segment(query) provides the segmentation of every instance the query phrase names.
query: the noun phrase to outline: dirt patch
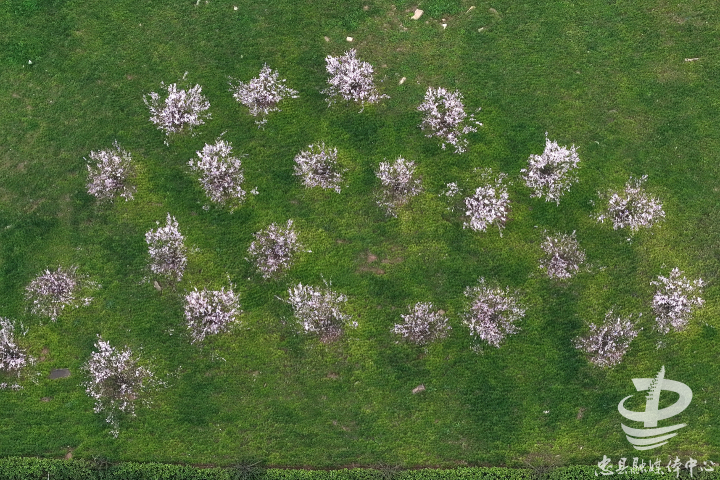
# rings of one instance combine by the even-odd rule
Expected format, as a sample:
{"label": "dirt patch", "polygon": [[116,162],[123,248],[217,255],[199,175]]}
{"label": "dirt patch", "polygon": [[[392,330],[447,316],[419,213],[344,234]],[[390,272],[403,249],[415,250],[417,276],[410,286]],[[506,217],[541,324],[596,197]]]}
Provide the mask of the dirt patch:
{"label": "dirt patch", "polygon": [[42,397],[41,400],[43,402],[48,402],[52,400],[52,397]]}
{"label": "dirt patch", "polygon": [[332,372],[328,373],[327,378],[335,380],[339,379],[339,375],[336,373]]}
{"label": "dirt patch", "polygon": [[424,384],[420,384],[422,385],[419,385],[412,390],[412,394],[416,394],[426,390]]}
{"label": "dirt patch", "polygon": [[360,266],[357,271],[360,272],[371,272],[376,274],[381,275],[385,274],[385,271],[379,268],[370,267],[364,266]]}
{"label": "dirt patch", "polygon": [[578,419],[578,420],[583,418],[584,412],[587,410],[584,408],[580,408],[577,415],[576,419]]}

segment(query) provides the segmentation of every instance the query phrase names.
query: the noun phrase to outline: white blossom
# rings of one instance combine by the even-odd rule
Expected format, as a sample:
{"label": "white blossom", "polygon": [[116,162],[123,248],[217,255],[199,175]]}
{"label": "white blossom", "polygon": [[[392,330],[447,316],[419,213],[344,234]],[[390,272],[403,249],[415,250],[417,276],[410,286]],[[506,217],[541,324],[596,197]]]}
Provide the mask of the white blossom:
{"label": "white blossom", "polygon": [[[509,196],[506,185],[503,182],[507,175],[502,173],[497,176],[492,184],[488,184],[477,188],[475,194],[472,196],[465,198],[466,214],[470,219],[464,223],[463,228],[469,227],[475,231],[485,231],[489,225],[493,224],[497,225],[500,231],[500,236],[502,236],[502,228],[507,220],[509,208]],[[488,169],[483,175],[483,180],[487,181],[492,172]]]}
{"label": "white blossom", "polygon": [[658,280],[649,282],[659,287],[653,299],[653,310],[656,315],[657,329],[663,333],[669,333],[671,326],[676,331],[682,331],[688,324],[694,306],[700,307],[704,304],[704,300],[697,296],[691,296],[694,292],[699,292],[704,285],[702,279],[691,281],[684,277],[678,268],[673,268],[669,277],[658,276]]}
{"label": "white blossom", "polygon": [[89,361],[82,367],[89,373],[89,380],[84,383],[88,395],[95,400],[94,413],[105,413],[107,422],[113,427],[110,433],[117,438],[119,431],[119,413],[135,416],[135,402],[138,398],[147,406],[151,402],[145,397],[149,388],[162,383],[157,380],[149,369],[139,364],[139,359],[135,357],[129,348],[122,351],[113,347],[99,336],[95,346],[96,351],[92,352]]}
{"label": "white blossom", "polygon": [[310,145],[307,150],[300,152],[295,158],[294,174],[301,177],[304,185],[309,188],[318,186],[325,189],[332,189],[339,193],[341,192],[342,173],[337,163],[337,149],[328,149],[323,142],[321,145]]}
{"label": "white blossom", "polygon": [[612,309],[606,315],[604,323],[599,326],[594,323],[589,324],[590,333],[584,337],[577,337],[574,341],[574,346],[589,355],[589,361],[602,368],[608,368],[619,364],[629,347],[630,342],[639,334],[629,318],[613,317]]}
{"label": "white blossom", "polygon": [[166,225],[155,230],[151,230],[146,233],[145,237],[149,247],[149,252],[151,259],[150,268],[153,273],[178,281],[181,280],[187,263],[186,252],[186,248],[184,244],[184,238],[179,231],[177,222],[168,212],[167,216]]}
{"label": "white blossom", "polygon": [[636,233],[641,227],[648,228],[666,216],[659,199],[649,197],[642,187],[642,183],[648,178],[646,174],[633,182],[632,176],[627,183],[623,192],[609,191],[608,195],[609,199],[607,211],[596,217],[600,223],[609,218],[613,223],[613,229],[630,228],[632,233]]}
{"label": "white blossom", "polygon": [[485,284],[485,278],[479,280],[480,285],[466,288],[464,294],[471,300],[467,310],[463,315],[464,323],[469,327],[471,335],[476,337],[498,348],[506,336],[520,331],[515,322],[524,317],[525,309],[520,306],[517,299],[509,294],[509,289],[491,288]]}
{"label": "white blossom", "polygon": [[381,162],[375,175],[380,179],[382,186],[381,197],[376,203],[381,207],[385,209],[387,214],[397,218],[397,209],[407,203],[411,197],[417,195],[422,191],[421,180],[415,177],[415,166],[413,161],[406,161],[403,157],[398,157],[394,163],[385,162]]}
{"label": "white blossom", "polygon": [[101,200],[111,200],[117,195],[123,197],[127,201],[133,199],[134,186],[129,185],[128,180],[135,174],[130,153],[122,149],[116,140],[113,145],[117,151],[105,150],[96,152],[91,150],[90,157],[97,164],[95,169],[88,165],[87,166],[89,173],[89,181],[87,185],[88,193],[96,197]]}
{"label": "white blossom", "polygon": [[394,325],[393,332],[418,345],[423,345],[446,336],[451,328],[447,321],[447,317],[441,311],[435,311],[432,303],[423,303],[419,302],[412,306],[407,306],[411,313],[401,315],[403,323]]}
{"label": "white blossom", "polygon": [[231,212],[245,201],[246,192],[242,188],[244,178],[240,159],[232,155],[232,147],[230,143],[218,138],[215,144],[205,144],[202,151],[195,152],[200,160],[190,160],[188,163],[192,170],[200,173],[200,182],[206,194],[211,201],[221,205],[229,204]]}
{"label": "white blossom", "polygon": [[351,316],[342,312],[342,304],[347,301],[347,296],[332,291],[326,281],[327,289],[321,289],[310,286],[304,286],[300,283],[288,290],[289,296],[287,302],[293,307],[294,315],[298,320],[306,333],[317,333],[323,341],[332,341],[342,334],[344,327],[357,327],[357,322],[351,321]]}
{"label": "white blossom", "polygon": [[471,132],[476,132],[477,128],[470,125],[462,125],[466,121],[482,126],[480,122],[475,121],[474,114],[467,116],[462,101],[463,96],[459,91],[449,92],[442,87],[436,88],[429,87],[425,95],[424,101],[416,110],[426,113],[420,126],[422,130],[427,132],[425,136],[429,138],[436,137],[442,141],[441,147],[444,151],[447,143],[455,147],[455,153],[462,153],[466,151],[467,139],[462,136]]}
{"label": "white blossom", "polygon": [[230,86],[233,96],[236,100],[249,108],[250,114],[256,117],[260,116],[260,120],[255,120],[258,127],[263,126],[267,121],[267,115],[271,112],[281,110],[276,106],[284,97],[297,98],[298,92],[284,85],[285,79],[278,80],[279,73],[274,71],[265,64],[260,72],[259,77],[251,79],[248,83],[238,82],[234,86],[231,78]]}
{"label": "white blossom", "polygon": [[[150,111],[150,121],[156,125],[168,135],[183,132],[187,127],[191,132],[194,127],[204,124],[206,119],[210,119],[211,115],[208,111],[210,104],[202,94],[202,89],[200,84],[188,89],[178,89],[178,85],[174,83],[166,86],[162,81],[160,86],[168,91],[168,95],[162,102],[159,93],[151,92],[148,97],[144,95],[143,99]],[[182,80],[185,81],[188,72],[184,73]]]}
{"label": "white blossom", "polygon": [[282,272],[286,270],[291,266],[294,254],[303,248],[298,241],[297,233],[292,229],[293,221],[289,219],[285,228],[279,226],[273,223],[267,228],[254,234],[255,240],[251,244],[248,250],[252,260],[265,279],[279,276]]}
{"label": "white blossom", "polygon": [[525,181],[526,185],[535,191],[530,197],[545,197],[545,201],[554,201],[559,205],[560,197],[569,190],[571,185],[579,180],[574,171],[580,161],[574,145],[569,149],[565,147],[560,147],[557,142],[551,142],[546,134],[546,143],[544,152],[540,155],[531,155],[528,160],[529,168],[521,170],[522,177]]}
{"label": "white blossom", "polygon": [[545,269],[550,278],[566,279],[570,278],[579,271],[580,265],[585,261],[585,254],[580,248],[575,236],[575,230],[571,235],[561,234],[546,237],[541,246],[546,256],[541,262],[540,268]]}
{"label": "white blossom", "polygon": [[98,287],[96,283],[88,281],[86,276],[77,274],[77,267],[73,266],[65,270],[60,266],[54,273],[46,268],[45,273],[35,278],[26,288],[26,299],[32,303],[31,310],[33,314],[40,316],[48,316],[54,322],[62,311],[67,307],[78,308],[81,304],[87,306],[92,301],[92,297],[77,298],[81,290],[86,287]]}
{"label": "white blossom", "polygon": [[241,312],[238,298],[233,291],[232,287],[226,292],[223,286],[220,291],[212,291],[205,289],[198,291],[195,287],[194,291],[185,296],[185,317],[193,342],[202,342],[207,335],[214,335],[226,331],[232,324],[236,323]]}
{"label": "white blossom", "polygon": [[15,334],[15,326],[8,318],[0,317],[0,371],[8,373],[16,373],[29,363],[33,363],[33,359],[26,354],[24,350],[19,347],[16,343]]}
{"label": "white blossom", "polygon": [[346,101],[353,101],[361,104],[363,110],[366,103],[377,103],[383,98],[389,98],[389,96],[379,93],[374,85],[373,74],[373,68],[369,63],[359,61],[356,57],[356,49],[351,49],[343,55],[338,57],[326,56],[326,67],[331,76],[328,80],[330,86],[321,92],[329,96],[326,100],[330,105],[340,97]]}

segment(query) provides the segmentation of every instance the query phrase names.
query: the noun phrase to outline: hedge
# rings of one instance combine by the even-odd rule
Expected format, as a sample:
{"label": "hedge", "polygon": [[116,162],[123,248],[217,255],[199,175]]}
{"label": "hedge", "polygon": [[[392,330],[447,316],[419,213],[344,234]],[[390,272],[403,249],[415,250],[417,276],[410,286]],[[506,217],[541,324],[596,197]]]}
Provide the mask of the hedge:
{"label": "hedge", "polygon": [[[582,466],[560,467],[548,470],[536,470],[490,467],[473,467],[450,469],[430,469],[400,470],[389,468],[363,468],[332,470],[314,470],[265,468],[225,468],[215,467],[207,468],[184,465],[127,462],[112,464],[101,461],[67,460],[16,457],[0,458],[0,479],[5,480],[178,480],[472,480],[586,480],[602,478],[596,466]],[[615,475],[609,475],[604,478],[622,477],[629,480],[666,479],[676,478],[676,472],[666,472],[662,475],[652,473]],[[718,472],[700,472],[695,470],[691,478],[704,479],[720,479]],[[690,478],[689,472],[684,470],[679,473],[679,478]]]}

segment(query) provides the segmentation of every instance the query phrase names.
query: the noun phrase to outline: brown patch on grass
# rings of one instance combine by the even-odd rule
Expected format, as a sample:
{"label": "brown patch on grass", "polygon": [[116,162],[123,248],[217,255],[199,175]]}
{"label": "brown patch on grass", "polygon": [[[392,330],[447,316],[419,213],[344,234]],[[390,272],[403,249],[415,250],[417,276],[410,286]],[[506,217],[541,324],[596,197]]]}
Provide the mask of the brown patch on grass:
{"label": "brown patch on grass", "polygon": [[393,264],[400,263],[404,260],[401,258],[393,258],[391,259],[383,259],[381,262],[381,263],[386,264]]}
{"label": "brown patch on grass", "polygon": [[586,409],[584,408],[580,408],[577,415],[576,419],[580,419],[583,418],[583,415]]}
{"label": "brown patch on grass", "polygon": [[41,400],[43,402],[48,402],[52,400],[52,397],[42,397]]}
{"label": "brown patch on grass", "polygon": [[329,372],[326,378],[332,379],[334,380],[339,379],[339,375],[337,373],[331,372]]}

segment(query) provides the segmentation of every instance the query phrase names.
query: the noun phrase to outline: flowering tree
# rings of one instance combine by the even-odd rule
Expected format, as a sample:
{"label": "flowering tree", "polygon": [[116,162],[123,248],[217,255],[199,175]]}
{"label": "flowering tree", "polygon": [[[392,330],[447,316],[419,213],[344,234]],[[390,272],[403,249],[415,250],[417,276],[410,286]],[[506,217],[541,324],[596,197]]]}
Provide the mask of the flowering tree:
{"label": "flowering tree", "polygon": [[701,278],[692,282],[682,275],[682,271],[674,267],[669,277],[658,276],[658,280],[649,282],[659,287],[653,299],[653,309],[656,316],[657,327],[660,332],[668,333],[671,327],[678,331],[684,330],[688,323],[694,306],[700,307],[704,304],[704,300],[697,296],[690,296],[697,291],[700,291],[704,284]]}
{"label": "flowering tree", "polygon": [[90,157],[97,164],[95,169],[88,165],[87,166],[89,173],[89,181],[87,186],[89,194],[94,196],[101,200],[111,200],[116,196],[120,196],[128,200],[133,199],[134,186],[129,185],[128,181],[130,177],[134,177],[134,170],[130,153],[122,149],[116,140],[113,145],[117,152],[106,150],[96,152],[91,150]]}
{"label": "flowering tree", "polygon": [[[509,208],[509,195],[506,187],[503,182],[507,174],[501,173],[494,179],[494,185],[490,184],[477,188],[475,194],[465,199],[465,204],[467,209],[465,213],[470,219],[464,223],[463,228],[469,227],[475,231],[485,231],[489,225],[493,224],[497,225],[502,237],[502,228],[507,220]],[[487,181],[492,172],[488,169],[483,175],[483,179]]]}
{"label": "flowering tree", "polygon": [[466,120],[480,126],[483,124],[474,120],[474,115],[467,116],[462,101],[462,95],[459,91],[449,92],[441,87],[436,89],[429,87],[426,93],[424,101],[417,110],[426,113],[420,126],[422,130],[428,132],[425,136],[429,138],[436,137],[440,139],[442,149],[446,149],[446,142],[455,147],[455,153],[462,153],[466,151],[467,139],[463,135],[472,132],[476,132],[478,128],[468,125],[462,125]]}
{"label": "flowering tree", "polygon": [[206,289],[198,291],[195,287],[194,291],[185,296],[185,318],[190,331],[193,343],[202,342],[207,335],[212,335],[227,331],[230,326],[237,321],[241,312],[238,298],[233,291],[232,287],[227,291],[223,288],[219,291],[210,291]]}
{"label": "flowering tree", "polygon": [[130,349],[120,350],[113,347],[99,336],[95,346],[96,351],[92,353],[90,358],[83,368],[89,375],[89,380],[84,383],[88,395],[95,400],[94,412],[107,414],[106,421],[113,427],[110,433],[117,438],[119,431],[119,413],[135,416],[135,401],[139,398],[147,406],[151,403],[145,396],[151,387],[163,383],[156,379],[153,373],[147,368],[139,364],[139,359],[135,357]]}
{"label": "flowering tree", "polygon": [[470,334],[498,348],[506,336],[515,333],[520,329],[514,324],[525,315],[525,309],[521,308],[516,297],[510,295],[509,289],[491,288],[485,284],[485,278],[479,280],[480,285],[466,288],[464,294],[470,301],[467,311],[463,315],[464,322],[470,329]]}
{"label": "flowering tree", "polygon": [[150,268],[153,273],[163,276],[176,281],[181,281],[187,262],[186,253],[186,248],[184,244],[184,238],[179,231],[177,221],[168,212],[166,225],[155,230],[151,230],[146,233],[145,237],[149,247],[149,252],[151,259]]}
{"label": "flowering tree", "polygon": [[200,160],[190,160],[188,163],[192,170],[200,173],[200,182],[206,194],[211,201],[221,205],[229,204],[232,211],[244,202],[246,193],[242,187],[244,180],[240,159],[232,156],[232,147],[230,143],[218,138],[215,144],[205,144],[203,150],[195,152]]}
{"label": "flowering tree", "polygon": [[[166,86],[162,81],[160,86],[168,91],[168,95],[162,102],[159,94],[155,92],[149,93],[149,101],[146,95],[142,98],[152,114],[149,120],[168,135],[183,132],[186,128],[191,131],[196,126],[204,124],[206,119],[210,119],[211,115],[208,111],[210,105],[206,98],[201,94],[202,89],[200,84],[188,89],[179,89],[175,83]],[[186,71],[181,80],[185,81],[187,74]]]}
{"label": "flowering tree", "polygon": [[545,201],[555,201],[559,205],[560,197],[569,190],[572,183],[577,182],[578,178],[574,171],[577,167],[579,160],[574,144],[570,149],[566,147],[560,147],[557,142],[552,142],[548,139],[546,131],[546,146],[542,155],[531,155],[528,160],[529,168],[521,170],[522,177],[525,181],[526,185],[535,191],[530,197],[545,197]]}
{"label": "flowering tree", "polygon": [[408,306],[410,313],[405,315],[400,315],[404,323],[395,325],[393,331],[406,339],[419,345],[424,345],[438,339],[445,337],[451,328],[447,322],[447,318],[442,311],[434,311],[434,307],[432,303],[422,303],[418,302],[413,306]]}
{"label": "flowering tree", "polygon": [[15,325],[8,319],[0,316],[0,371],[8,373],[15,373],[22,369],[27,363],[33,363],[34,359],[26,354],[15,342]]}
{"label": "flowering tree", "polygon": [[279,226],[273,223],[266,229],[254,234],[255,238],[248,250],[252,260],[265,279],[279,276],[283,271],[288,269],[291,265],[294,254],[303,248],[298,241],[297,234],[292,228],[293,221],[289,219],[285,228]]}
{"label": "flowering tree", "polygon": [[398,157],[394,163],[384,162],[380,163],[376,176],[380,179],[382,186],[381,197],[376,204],[385,209],[388,215],[397,217],[396,210],[400,207],[408,202],[411,197],[417,195],[422,191],[421,180],[415,177],[415,166],[413,161],[406,161],[403,157]]}
{"label": "flowering tree", "polygon": [[86,276],[78,275],[76,266],[72,266],[66,270],[60,267],[54,273],[46,268],[45,273],[33,279],[26,289],[26,299],[32,303],[31,310],[33,314],[40,316],[48,316],[54,322],[62,311],[67,307],[78,308],[81,304],[87,306],[92,301],[91,297],[78,298],[82,289],[90,287],[98,287],[96,283],[88,281]]}
{"label": "flowering tree", "polygon": [[310,145],[306,151],[301,151],[294,159],[296,163],[294,168],[295,174],[301,177],[304,185],[308,188],[318,186],[325,189],[333,189],[339,194],[341,190],[340,183],[343,181],[341,173],[337,163],[337,149],[328,149],[323,142],[321,145]]}
{"label": "flowering tree", "polygon": [[602,368],[608,368],[619,364],[629,347],[630,342],[637,336],[638,332],[629,318],[613,317],[613,312],[609,311],[606,315],[604,323],[599,326],[594,323],[589,324],[590,334],[584,337],[579,337],[574,340],[574,346],[589,355],[589,361]]}
{"label": "flowering tree", "polygon": [[231,91],[235,99],[250,109],[250,114],[256,117],[260,116],[261,118],[255,122],[259,127],[263,126],[267,121],[267,115],[271,112],[280,110],[277,106],[278,102],[287,97],[296,98],[298,92],[284,85],[285,79],[278,80],[279,72],[271,70],[266,63],[260,71],[259,77],[251,79],[248,83],[238,82],[234,86],[232,79],[230,83]]}
{"label": "flowering tree", "polygon": [[550,278],[568,279],[578,272],[581,265],[585,259],[585,254],[580,248],[575,236],[575,230],[571,235],[561,234],[553,236],[547,236],[541,246],[546,255],[539,267],[546,270]]}
{"label": "flowering tree", "polygon": [[362,104],[361,112],[363,111],[366,103],[377,103],[383,98],[389,98],[389,96],[380,94],[374,85],[373,74],[373,68],[369,63],[359,61],[356,57],[356,49],[352,49],[338,57],[326,56],[326,67],[331,76],[328,80],[330,86],[321,92],[329,96],[326,100],[330,105],[340,97],[346,101],[352,101]]}
{"label": "flowering tree", "polygon": [[597,221],[602,222],[607,219],[612,220],[614,229],[631,228],[631,234],[636,233],[641,227],[648,228],[666,216],[658,199],[649,197],[642,187],[642,183],[648,178],[646,174],[638,180],[633,181],[632,176],[627,183],[623,192],[609,191],[609,203],[607,211],[597,216]]}
{"label": "flowering tree", "polygon": [[347,301],[347,296],[331,291],[330,286],[326,283],[327,289],[320,289],[310,286],[304,286],[300,283],[289,289],[289,297],[287,301],[293,308],[295,317],[298,319],[306,333],[317,333],[322,341],[332,341],[342,334],[344,327],[357,327],[357,322],[350,322],[351,316],[343,313],[341,309],[343,303]]}

